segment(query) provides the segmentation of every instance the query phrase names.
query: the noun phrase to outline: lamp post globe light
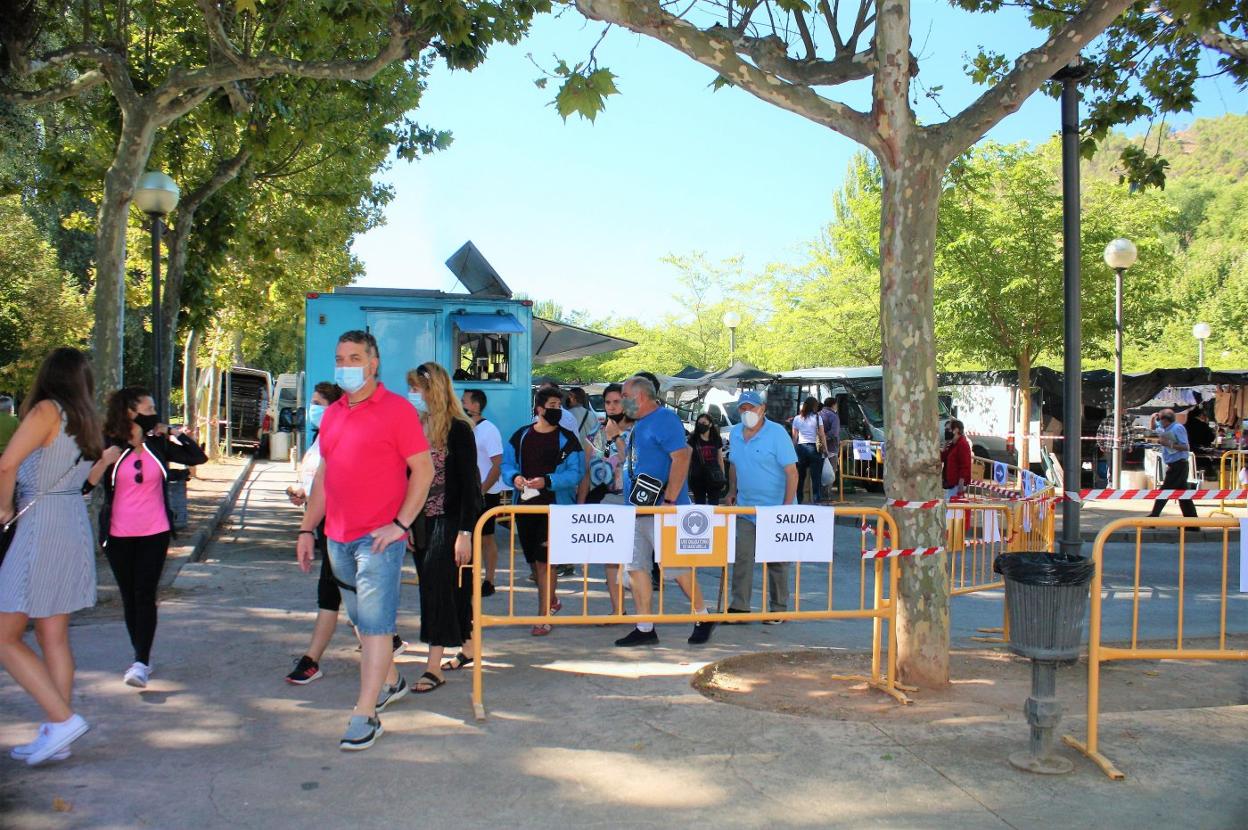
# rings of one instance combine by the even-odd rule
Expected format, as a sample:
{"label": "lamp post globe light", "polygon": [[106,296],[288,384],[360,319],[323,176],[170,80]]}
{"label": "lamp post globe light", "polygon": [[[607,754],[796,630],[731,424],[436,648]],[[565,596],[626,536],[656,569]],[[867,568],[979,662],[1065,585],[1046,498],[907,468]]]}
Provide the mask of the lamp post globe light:
{"label": "lamp post globe light", "polygon": [[1111,459],[1111,488],[1119,489],[1122,463],[1122,434],[1123,332],[1123,287],[1124,271],[1137,262],[1138,252],[1135,245],[1129,239],[1119,238],[1111,241],[1104,250],[1104,261],[1115,273],[1115,366],[1113,416],[1113,447]]}
{"label": "lamp post globe light", "polygon": [[1204,368],[1204,359],[1205,341],[1211,336],[1211,328],[1206,322],[1198,322],[1193,326],[1192,333],[1195,338],[1198,342],[1198,367]]}
{"label": "lamp post globe light", "polygon": [[736,328],[741,324],[741,318],[740,314],[734,311],[728,311],[723,314],[722,320],[723,324],[729,329],[730,335],[730,367],[735,361],[735,334]]}
{"label": "lamp post globe light", "polygon": [[164,383],[163,361],[161,343],[161,331],[163,327],[160,280],[160,255],[164,216],[176,208],[181,192],[172,178],[159,171],[148,171],[139,178],[133,197],[135,205],[151,218],[152,250],[152,304],[151,314],[152,324],[153,396],[157,414],[162,420],[168,417],[166,404],[168,384]]}

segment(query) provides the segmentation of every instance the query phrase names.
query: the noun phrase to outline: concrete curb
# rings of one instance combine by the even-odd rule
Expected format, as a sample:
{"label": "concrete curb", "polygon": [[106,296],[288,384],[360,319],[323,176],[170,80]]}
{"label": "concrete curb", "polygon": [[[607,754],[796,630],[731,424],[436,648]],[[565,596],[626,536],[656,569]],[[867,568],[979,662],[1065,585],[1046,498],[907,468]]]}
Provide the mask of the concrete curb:
{"label": "concrete curb", "polygon": [[207,526],[202,527],[197,531],[188,544],[192,551],[186,560],[193,563],[200,562],[210,540],[225,519],[232,511],[242,488],[249,479],[255,465],[256,458],[253,454],[248,459],[243,469],[220,503],[216,512]]}

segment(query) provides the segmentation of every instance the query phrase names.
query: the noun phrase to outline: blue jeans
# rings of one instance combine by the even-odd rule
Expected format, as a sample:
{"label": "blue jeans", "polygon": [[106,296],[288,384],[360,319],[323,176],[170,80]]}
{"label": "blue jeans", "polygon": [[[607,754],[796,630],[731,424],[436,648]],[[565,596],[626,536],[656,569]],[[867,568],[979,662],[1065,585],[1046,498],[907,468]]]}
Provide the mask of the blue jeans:
{"label": "blue jeans", "polygon": [[815,444],[797,444],[797,468],[799,476],[797,494],[799,503],[803,503],[805,480],[808,474],[811,480],[812,503],[819,503],[822,499],[822,474],[824,457]]}
{"label": "blue jeans", "polygon": [[372,551],[373,536],[368,535],[346,543],[328,539],[328,552],[334,576],[340,585],[343,601],[351,621],[361,636],[393,635],[396,631],[396,620],[400,591],[401,569],[406,548],[406,539],[400,539],[378,553]]}

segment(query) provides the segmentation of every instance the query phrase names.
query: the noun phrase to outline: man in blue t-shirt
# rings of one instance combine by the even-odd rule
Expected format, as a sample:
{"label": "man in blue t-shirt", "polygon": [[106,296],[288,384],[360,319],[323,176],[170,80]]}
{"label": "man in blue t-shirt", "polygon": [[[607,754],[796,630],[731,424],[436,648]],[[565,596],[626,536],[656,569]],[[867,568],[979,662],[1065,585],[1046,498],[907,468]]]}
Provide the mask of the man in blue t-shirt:
{"label": "man in blue t-shirt", "polygon": [[[661,482],[664,486],[657,504],[690,504],[686,482],[691,452],[683,426],[677,414],[659,403],[657,390],[651,381],[641,376],[633,376],[623,386],[624,415],[636,422],[629,436],[623,466],[623,492],[627,498],[637,477],[644,474]],[[633,560],[628,569],[636,615],[644,617],[651,613],[652,588],[650,571],[655,559],[654,522],[648,515],[637,518]],[[695,613],[706,613],[706,608],[691,572],[686,569],[669,569],[691,602]],[[654,645],[658,643],[658,637],[651,622],[640,622],[632,632],[614,642],[618,646]],[[688,640],[690,644],[699,645],[707,642],[715,623],[696,623]]]}
{"label": "man in blue t-shirt", "polygon": [[[1164,480],[1157,485],[1157,489],[1168,489],[1185,490],[1188,486],[1190,444],[1185,426],[1178,423],[1173,409],[1165,408],[1150,417],[1150,423],[1161,449],[1162,460],[1165,466]],[[1196,518],[1197,514],[1193,501],[1189,499],[1179,499],[1179,506],[1183,516],[1187,518]],[[1167,499],[1157,499],[1149,517],[1158,517],[1166,505]]]}
{"label": "man in blue t-shirt", "polygon": [[[766,419],[764,402],[758,392],[746,391],[737,399],[741,421],[731,429],[729,444],[733,448],[726,504],[753,507],[795,504],[798,484],[797,453],[788,432],[780,424]],[[756,525],[754,516],[738,516],[736,522],[736,554],[733,566],[729,612],[747,613],[751,610],[756,548]],[[789,597],[787,563],[773,563],[767,568],[770,600],[768,610],[787,611]],[[771,625],[781,620],[766,620]]]}

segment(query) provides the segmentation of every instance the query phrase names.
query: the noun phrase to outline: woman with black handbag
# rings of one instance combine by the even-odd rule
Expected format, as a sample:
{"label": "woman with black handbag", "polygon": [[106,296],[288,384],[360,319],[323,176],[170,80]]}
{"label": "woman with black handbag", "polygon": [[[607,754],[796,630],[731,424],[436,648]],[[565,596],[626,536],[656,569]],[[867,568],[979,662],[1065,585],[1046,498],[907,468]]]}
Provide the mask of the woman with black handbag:
{"label": "woman with black handbag", "polygon": [[[429,361],[408,372],[409,398],[419,413],[434,462],[434,480],[422,511],[413,530],[416,539],[413,553],[419,577],[421,626],[420,639],[429,646],[427,668],[412,689],[418,693],[428,693],[444,684],[444,672],[464,669],[476,658],[472,626],[472,573],[460,571],[472,564],[472,532],[484,509],[473,425],[453,390],[450,377],[440,365]],[[442,663],[445,648],[459,648],[455,657]]]}
{"label": "woman with black handbag", "polygon": [[[91,464],[102,455],[99,424],[95,409],[93,376],[87,356],[74,348],[59,348],[48,354],[21,409],[21,423],[0,459],[0,527],[18,521],[0,567],[0,664],[47,714],[34,742],[15,747],[9,755],[30,765],[69,757],[69,746],[89,729],[88,723],[71,708],[75,665],[69,641],[69,615],[75,611],[95,605],[96,598],[95,546],[82,491],[87,475],[102,468],[103,462]],[[22,639],[31,619],[41,654],[36,654]]]}
{"label": "woman with black handbag", "polygon": [[106,498],[100,516],[100,534],[106,555],[118,585],[123,604],[125,622],[134,651],[134,662],[122,676],[126,685],[145,689],[151,674],[151,650],[157,625],[157,591],[174,526],[165,484],[169,476],[168,461],[190,466],[207,462],[203,449],[183,432],[174,433],[158,421],[152,396],[144,388],[128,387],[113,392],[108,398],[104,432],[108,445],[120,449],[119,458],[98,477],[94,473],[88,480],[88,489],[102,479]]}
{"label": "woman with black handbag", "polygon": [[722,438],[706,414],[699,415],[695,423],[694,430],[689,436],[688,444],[693,449],[689,474],[689,488],[692,501],[697,504],[712,505],[718,504],[726,484],[722,446]]}

